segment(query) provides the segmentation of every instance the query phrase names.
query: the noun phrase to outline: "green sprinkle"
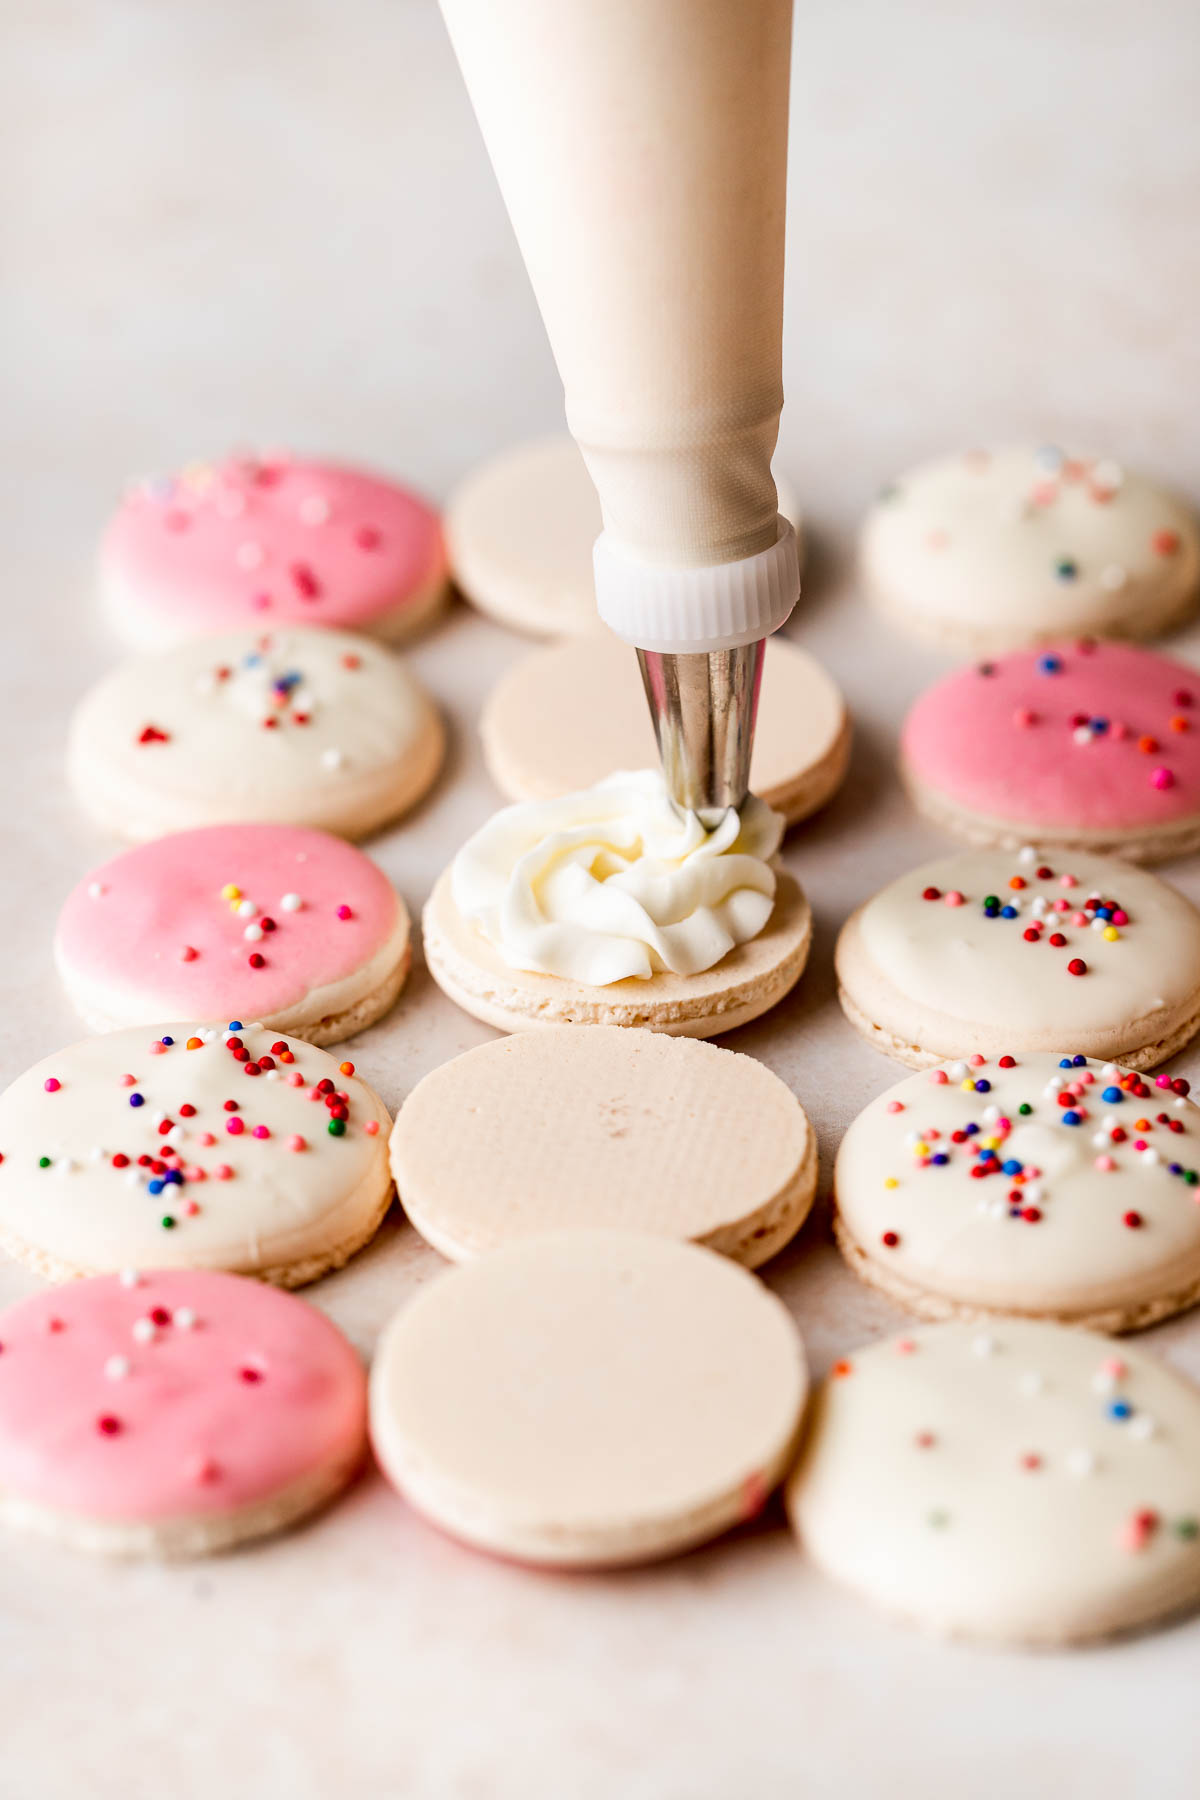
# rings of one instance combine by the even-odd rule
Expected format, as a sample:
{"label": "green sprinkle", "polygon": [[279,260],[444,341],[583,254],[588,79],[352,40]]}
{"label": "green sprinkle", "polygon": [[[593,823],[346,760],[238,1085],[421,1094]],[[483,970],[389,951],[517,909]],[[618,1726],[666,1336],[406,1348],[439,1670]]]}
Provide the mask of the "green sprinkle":
{"label": "green sprinkle", "polygon": [[164,1215],[160,1221],[162,1228],[169,1230],[174,1228],[177,1222],[174,1216],[170,1215]]}
{"label": "green sprinkle", "polygon": [[1183,1179],[1187,1185],[1195,1185],[1200,1178],[1195,1170],[1185,1170]]}
{"label": "green sprinkle", "polygon": [[330,1119],[327,1128],[329,1134],[336,1137],[344,1135],[346,1128],[345,1121],[338,1119]]}
{"label": "green sprinkle", "polygon": [[1193,1517],[1188,1516],[1176,1521],[1174,1528],[1175,1534],[1180,1538],[1186,1540],[1195,1539],[1200,1533],[1200,1521]]}
{"label": "green sprinkle", "polygon": [[1000,903],[998,896],[993,895],[989,895],[984,898],[982,903],[985,908],[999,907]]}
{"label": "green sprinkle", "polygon": [[1021,1103],[1018,1109],[1019,1115],[1026,1116],[1032,1113],[1033,1109],[1029,1103]]}
{"label": "green sprinkle", "polygon": [[51,1159],[46,1156],[39,1157],[38,1166],[44,1169],[51,1166]]}
{"label": "green sprinkle", "polygon": [[1071,558],[1062,558],[1055,563],[1055,572],[1060,580],[1074,580],[1078,574],[1078,566]]}

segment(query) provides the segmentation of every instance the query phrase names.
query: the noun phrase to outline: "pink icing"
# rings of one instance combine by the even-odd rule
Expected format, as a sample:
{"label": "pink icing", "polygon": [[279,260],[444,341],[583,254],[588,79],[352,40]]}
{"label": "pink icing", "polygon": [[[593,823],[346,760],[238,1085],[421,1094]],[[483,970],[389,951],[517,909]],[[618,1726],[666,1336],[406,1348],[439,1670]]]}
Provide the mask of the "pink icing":
{"label": "pink icing", "polygon": [[[959,670],[927,690],[910,710],[901,736],[903,756],[914,777],[968,809],[995,817],[1040,826],[1131,828],[1170,822],[1200,813],[1200,671],[1149,650],[1118,643],[1098,643],[1019,652]],[[1060,667],[1044,673],[1048,659]]]}
{"label": "pink icing", "polygon": [[[0,1315],[0,1487],[27,1501],[91,1517],[135,1521],[203,1513],[223,1513],[263,1500],[336,1460],[351,1460],[365,1440],[365,1374],[354,1350],[323,1315],[291,1295],[245,1278],[207,1271],[174,1271],[140,1276],[132,1287],[117,1276],[101,1276],[37,1294]],[[135,1337],[135,1325],[160,1307],[171,1316],[147,1342]],[[191,1310],[195,1322],[186,1330],[175,1321],[180,1308]],[[127,1372],[110,1375],[113,1358],[126,1358]]]}
{"label": "pink icing", "polygon": [[365,625],[426,591],[445,576],[445,555],[438,516],[426,502],[390,481],[357,470],[281,457],[266,460],[234,459],[135,487],[125,498],[107,529],[102,548],[103,566],[114,579],[136,587],[141,599],[186,624],[212,631],[254,623],[291,621],[332,626]]}
{"label": "pink icing", "polygon": [[[342,980],[364,965],[384,944],[396,923],[398,899],[386,877],[370,859],[348,843],[316,830],[261,824],[208,827],[176,834],[131,849],[91,872],[69,895],[58,921],[57,948],[61,962],[81,978],[135,993],[155,1016],[266,1019],[300,1003],[312,989]],[[252,918],[235,912],[221,891],[231,883],[258,909]],[[276,928],[248,941],[244,932],[267,917]],[[299,911],[283,907],[287,894],[301,897]],[[251,954],[263,957],[262,967],[251,967]]]}

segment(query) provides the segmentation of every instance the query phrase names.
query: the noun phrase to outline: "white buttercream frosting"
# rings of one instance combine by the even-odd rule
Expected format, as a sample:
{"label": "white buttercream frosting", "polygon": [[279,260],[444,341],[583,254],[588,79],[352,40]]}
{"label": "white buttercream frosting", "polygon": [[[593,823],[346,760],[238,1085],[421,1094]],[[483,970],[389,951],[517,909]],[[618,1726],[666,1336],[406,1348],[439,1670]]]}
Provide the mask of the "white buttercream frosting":
{"label": "white buttercream frosting", "polygon": [[499,812],[458,852],[452,873],[453,901],[512,968],[561,976],[595,987],[666,971],[689,976],[707,969],[762,930],[773,910],[776,880],[770,860],[779,847],[786,821],[755,796],[708,830],[695,814],[680,814],[671,802],[660,771],[616,773],[592,787],[549,800],[517,804]]}

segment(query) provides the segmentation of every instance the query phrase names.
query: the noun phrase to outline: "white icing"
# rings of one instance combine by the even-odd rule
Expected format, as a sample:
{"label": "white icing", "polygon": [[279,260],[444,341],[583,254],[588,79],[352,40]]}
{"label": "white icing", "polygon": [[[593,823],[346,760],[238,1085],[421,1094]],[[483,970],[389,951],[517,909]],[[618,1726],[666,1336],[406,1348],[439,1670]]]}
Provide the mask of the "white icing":
{"label": "white icing", "polygon": [[457,911],[473,922],[509,966],[601,986],[666,970],[689,976],[715,966],[732,948],[759,935],[773,910],[776,882],[770,860],[780,844],[785,821],[754,796],[737,812],[731,810],[709,831],[694,814],[680,815],[672,805],[660,772],[617,773],[593,787],[547,801],[521,803],[498,812],[458,853],[451,877]]}

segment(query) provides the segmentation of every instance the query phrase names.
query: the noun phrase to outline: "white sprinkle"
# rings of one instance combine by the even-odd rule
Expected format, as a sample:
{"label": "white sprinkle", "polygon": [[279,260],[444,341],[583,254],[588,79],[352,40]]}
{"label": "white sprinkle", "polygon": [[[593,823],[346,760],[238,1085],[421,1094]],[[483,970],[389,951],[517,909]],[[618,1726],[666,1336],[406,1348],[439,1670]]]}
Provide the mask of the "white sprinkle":
{"label": "white sprinkle", "polygon": [[256,922],[252,922],[244,928],[243,935],[245,941],[256,942],[262,939],[264,935],[262,926]]}
{"label": "white sprinkle", "polygon": [[1109,1394],[1116,1390],[1117,1380],[1116,1376],[1109,1371],[1102,1368],[1093,1375],[1091,1385],[1094,1392],[1098,1394]]}
{"label": "white sprinkle", "polygon": [[304,524],[312,526],[322,525],[328,521],[331,511],[330,504],[323,495],[309,495],[302,500],[298,508],[298,516]]}
{"label": "white sprinkle", "polygon": [[1124,479],[1124,470],[1120,464],[1110,459],[1102,459],[1094,464],[1091,470],[1091,476],[1094,484],[1102,489],[1115,491],[1122,486]]}
{"label": "white sprinkle", "polygon": [[1064,1465],[1068,1473],[1076,1477],[1087,1477],[1096,1471],[1096,1455],[1088,1448],[1078,1448],[1067,1452],[1064,1458]]}
{"label": "white sprinkle", "polygon": [[147,1343],[153,1341],[157,1334],[157,1328],[152,1320],[147,1317],[142,1317],[135,1320],[132,1329],[132,1334],[135,1340],[140,1343]]}
{"label": "white sprinkle", "polygon": [[1022,1374],[1019,1384],[1020,1392],[1029,1397],[1040,1395],[1045,1390],[1045,1379],[1039,1371],[1029,1370]]}
{"label": "white sprinkle", "polygon": [[260,568],[266,558],[262,545],[252,540],[247,540],[238,546],[235,555],[235,560],[239,568],[249,571]]}
{"label": "white sprinkle", "polygon": [[948,1065],[947,1073],[952,1080],[961,1080],[965,1078],[968,1072],[966,1063],[962,1061],[956,1061]]}
{"label": "white sprinkle", "polygon": [[1056,446],[1046,445],[1039,448],[1035,453],[1034,462],[1040,469],[1053,473],[1059,472],[1065,461],[1064,452]]}
{"label": "white sprinkle", "polygon": [[1038,1204],[1044,1199],[1044,1188],[1039,1182],[1031,1182],[1024,1187],[1023,1192],[1025,1201],[1030,1204]]}
{"label": "white sprinkle", "polygon": [[1101,1150],[1107,1149],[1111,1141],[1107,1132],[1103,1131],[1098,1131],[1092,1135],[1091,1142],[1093,1147]]}
{"label": "white sprinkle", "polygon": [[1108,921],[1097,917],[1092,920],[1091,925],[1091,929],[1095,932],[1103,932],[1107,927]]}
{"label": "white sprinkle", "polygon": [[1023,864],[1033,864],[1037,859],[1037,852],[1035,847],[1029,845],[1025,845],[1020,848],[1018,852],[1018,861]]}
{"label": "white sprinkle", "polygon": [[988,1202],[991,1217],[995,1219],[1004,1219],[1008,1217],[1009,1211],[1007,1200],[1001,1198],[997,1198]]}
{"label": "white sprinkle", "polygon": [[303,904],[300,894],[289,892],[283,896],[280,902],[281,911],[294,912],[300,910]]}
{"label": "white sprinkle", "polygon": [[1073,730],[1073,735],[1074,741],[1078,744],[1086,744],[1091,742],[1094,734],[1090,725],[1081,725]]}
{"label": "white sprinkle", "polygon": [[107,892],[105,885],[97,881],[91,881],[88,886],[88,892],[90,898],[97,899],[101,897]]}
{"label": "white sprinkle", "polygon": [[1100,586],[1108,591],[1118,591],[1124,587],[1127,581],[1127,573],[1124,567],[1118,564],[1111,564],[1104,567],[1100,572],[1099,579]]}
{"label": "white sprinkle", "polygon": [[1127,1434],[1140,1441],[1147,1441],[1156,1435],[1157,1429],[1157,1424],[1154,1418],[1148,1413],[1136,1413],[1127,1426]]}
{"label": "white sprinkle", "polygon": [[256,916],[259,910],[257,904],[248,898],[238,900],[236,907],[237,914],[245,918],[252,918]]}
{"label": "white sprinkle", "polygon": [[184,1306],[175,1309],[173,1315],[173,1323],[179,1330],[190,1331],[196,1323],[196,1317],[192,1308]]}
{"label": "white sprinkle", "polygon": [[89,1151],[89,1157],[94,1162],[101,1162],[106,1159],[107,1153],[103,1147],[99,1146],[93,1146]]}
{"label": "white sprinkle", "polygon": [[292,710],[311,714],[314,709],[315,703],[314,697],[309,690],[302,688],[295,688],[290,695]]}
{"label": "white sprinkle", "polygon": [[1044,1092],[1047,1094],[1052,1094],[1060,1090],[1065,1084],[1065,1078],[1061,1075],[1052,1075],[1048,1080]]}
{"label": "white sprinkle", "polygon": [[74,1159],[67,1156],[57,1158],[53,1166],[58,1174],[63,1175],[75,1172],[78,1165]]}
{"label": "white sprinkle", "polygon": [[1173,1103],[1174,1110],[1183,1111],[1187,1103],[1186,1098],[1182,1096],[1177,1096]]}
{"label": "white sprinkle", "polygon": [[185,1140],[186,1132],[183,1126],[176,1124],[164,1136],[163,1140],[167,1145],[177,1146]]}
{"label": "white sprinkle", "polygon": [[122,1355],[111,1355],[104,1364],[104,1374],[110,1380],[120,1380],[125,1378],[129,1373],[131,1365],[128,1358]]}
{"label": "white sprinkle", "polygon": [[326,769],[335,770],[341,768],[345,761],[344,753],[337,747],[329,747],[322,752],[321,759],[322,764]]}
{"label": "white sprinkle", "polygon": [[135,1167],[131,1167],[125,1171],[124,1177],[126,1185],[132,1188],[137,1188],[142,1186],[144,1182],[144,1178],[141,1171]]}
{"label": "white sprinkle", "polygon": [[281,1077],[282,1071],[275,1069],[265,1070],[265,1079],[269,1081],[278,1081]]}
{"label": "white sprinkle", "polygon": [[996,1347],[996,1341],[992,1336],[985,1334],[980,1334],[973,1339],[971,1345],[972,1352],[979,1357],[988,1357],[995,1353]]}
{"label": "white sprinkle", "polygon": [[984,1108],[982,1116],[985,1123],[994,1123],[998,1121],[1001,1115],[998,1106],[991,1104]]}
{"label": "white sprinkle", "polygon": [[1148,1146],[1140,1153],[1143,1163],[1150,1165],[1156,1165],[1161,1161],[1159,1152],[1154,1146]]}
{"label": "white sprinkle", "polygon": [[981,1195],[976,1204],[978,1212],[984,1216],[995,1216],[994,1209],[994,1203]]}
{"label": "white sprinkle", "polygon": [[1101,1071],[1102,1076],[1107,1080],[1111,1080],[1117,1076],[1120,1072],[1118,1066],[1110,1062],[1104,1065]]}
{"label": "white sprinkle", "polygon": [[1044,916],[1048,908],[1048,902],[1045,896],[1037,895],[1033,898],[1031,910],[1034,916],[1040,918]]}

